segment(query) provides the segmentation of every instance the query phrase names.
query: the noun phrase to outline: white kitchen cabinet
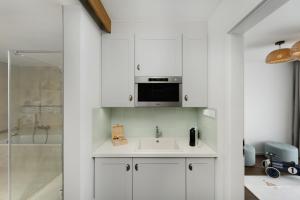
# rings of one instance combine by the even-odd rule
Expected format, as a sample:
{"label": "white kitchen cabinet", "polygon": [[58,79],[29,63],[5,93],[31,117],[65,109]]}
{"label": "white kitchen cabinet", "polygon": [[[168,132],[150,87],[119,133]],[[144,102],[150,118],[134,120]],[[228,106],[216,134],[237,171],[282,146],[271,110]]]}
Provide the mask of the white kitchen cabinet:
{"label": "white kitchen cabinet", "polygon": [[185,199],[185,158],[134,158],[133,161],[134,168],[133,177],[133,199],[136,200],[181,200]]}
{"label": "white kitchen cabinet", "polygon": [[102,36],[102,68],[101,72],[102,78],[102,107],[133,107],[134,105],[134,44],[134,39],[133,35],[125,34],[106,34]]}
{"label": "white kitchen cabinet", "polygon": [[182,76],[182,35],[136,35],[135,40],[135,76]]}
{"label": "white kitchen cabinet", "polygon": [[95,161],[95,200],[132,200],[132,158],[96,158]]}
{"label": "white kitchen cabinet", "polygon": [[214,200],[215,192],[214,158],[95,158],[95,200],[179,200]]}
{"label": "white kitchen cabinet", "polygon": [[204,36],[203,38],[199,37],[188,36],[184,35],[183,38],[183,81],[182,86],[183,104],[182,102],[183,107],[207,107],[208,85],[207,57],[207,40]]}
{"label": "white kitchen cabinet", "polygon": [[187,158],[186,163],[186,189],[187,199],[185,200],[201,200],[199,199],[208,200],[213,200],[214,198],[214,179],[215,181],[214,172],[214,159],[212,158]]}

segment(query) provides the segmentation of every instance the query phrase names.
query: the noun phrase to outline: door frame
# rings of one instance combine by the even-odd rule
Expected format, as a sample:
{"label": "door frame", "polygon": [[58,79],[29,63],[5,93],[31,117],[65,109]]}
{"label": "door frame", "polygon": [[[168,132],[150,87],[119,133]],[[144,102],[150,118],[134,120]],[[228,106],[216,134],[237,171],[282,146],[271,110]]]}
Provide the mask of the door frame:
{"label": "door frame", "polygon": [[229,51],[228,54],[229,57],[227,61],[229,73],[227,74],[228,88],[229,93],[226,100],[226,105],[228,113],[225,115],[227,116],[226,123],[228,127],[228,136],[225,142],[228,161],[225,161],[225,174],[224,179],[229,178],[229,183],[224,190],[227,197],[234,199],[237,197],[244,197],[244,162],[243,153],[244,125],[244,35],[247,31],[267,17],[290,0],[263,0],[250,12],[241,20],[232,27],[227,33],[226,40]]}

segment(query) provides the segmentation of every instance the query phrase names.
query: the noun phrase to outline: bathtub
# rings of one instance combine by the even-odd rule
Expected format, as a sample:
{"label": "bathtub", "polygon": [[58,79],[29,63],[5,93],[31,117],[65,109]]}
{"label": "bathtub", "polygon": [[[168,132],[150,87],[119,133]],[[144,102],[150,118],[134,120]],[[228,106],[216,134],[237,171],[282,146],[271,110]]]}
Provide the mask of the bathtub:
{"label": "bathtub", "polygon": [[[30,136],[22,136],[19,138],[15,138],[19,140],[20,144],[10,144],[11,160],[10,170],[11,178],[11,194],[12,200],[36,199],[37,195],[46,197],[48,196],[50,200],[60,200],[60,197],[62,185],[62,145],[53,143],[59,141],[58,138],[52,138],[48,141],[54,144],[26,144],[30,142]],[[0,144],[0,200],[5,200],[8,198],[7,189],[7,181],[8,149],[8,145],[1,141],[5,144]]]}
{"label": "bathtub", "polygon": [[0,144],[0,200],[7,200],[8,181],[8,167],[7,169],[8,163],[8,145],[6,144]]}

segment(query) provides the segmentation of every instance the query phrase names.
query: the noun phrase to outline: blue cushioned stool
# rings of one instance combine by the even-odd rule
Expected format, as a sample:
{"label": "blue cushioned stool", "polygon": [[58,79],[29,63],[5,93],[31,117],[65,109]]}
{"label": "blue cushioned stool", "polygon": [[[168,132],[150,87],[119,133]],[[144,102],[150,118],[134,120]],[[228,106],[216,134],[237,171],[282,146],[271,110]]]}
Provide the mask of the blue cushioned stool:
{"label": "blue cushioned stool", "polygon": [[298,164],[298,148],[289,144],[282,143],[276,142],[266,142],[265,145],[265,153],[267,152],[272,153],[277,155],[281,161],[290,162],[292,161]]}
{"label": "blue cushioned stool", "polygon": [[254,146],[247,144],[245,144],[244,147],[245,164],[245,166],[254,166],[256,162],[256,152]]}

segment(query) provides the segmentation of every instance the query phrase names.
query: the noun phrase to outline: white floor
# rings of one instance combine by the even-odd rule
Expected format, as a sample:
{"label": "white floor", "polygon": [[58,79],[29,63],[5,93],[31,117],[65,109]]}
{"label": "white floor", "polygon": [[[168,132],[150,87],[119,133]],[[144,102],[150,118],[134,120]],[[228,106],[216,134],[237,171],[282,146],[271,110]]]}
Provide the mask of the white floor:
{"label": "white floor", "polygon": [[300,176],[281,176],[277,179],[271,178],[267,176],[245,176],[245,186],[258,198],[262,200],[284,200],[282,199],[291,200],[299,200],[300,198]]}

